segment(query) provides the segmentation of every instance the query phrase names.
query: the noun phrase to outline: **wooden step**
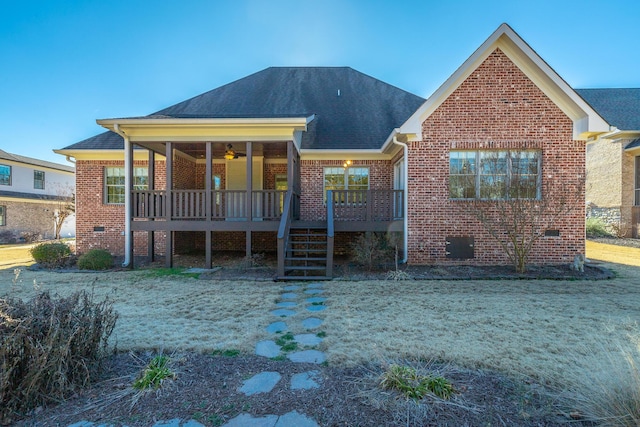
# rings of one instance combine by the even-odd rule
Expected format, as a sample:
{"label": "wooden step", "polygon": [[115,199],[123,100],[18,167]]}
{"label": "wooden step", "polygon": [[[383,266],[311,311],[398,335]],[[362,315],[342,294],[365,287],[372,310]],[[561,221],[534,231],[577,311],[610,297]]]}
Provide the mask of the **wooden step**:
{"label": "wooden step", "polygon": [[327,276],[278,276],[277,275],[276,280],[283,281],[292,281],[311,280],[332,280],[332,278]]}

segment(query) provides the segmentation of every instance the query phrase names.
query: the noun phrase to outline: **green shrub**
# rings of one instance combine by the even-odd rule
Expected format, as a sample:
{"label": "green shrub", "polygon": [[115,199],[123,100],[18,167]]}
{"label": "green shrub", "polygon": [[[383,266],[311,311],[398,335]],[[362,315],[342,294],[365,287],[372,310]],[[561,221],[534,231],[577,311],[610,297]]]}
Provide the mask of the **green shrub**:
{"label": "green shrub", "polygon": [[101,249],[92,249],[87,252],[79,257],[77,263],[78,268],[82,270],[105,270],[111,268],[113,264],[113,257],[108,251]]}
{"label": "green shrub", "polygon": [[114,328],[118,316],[110,301],[94,302],[92,295],[82,290],[66,298],[54,299],[46,292],[37,295],[28,302],[15,298],[0,298],[0,385],[0,424],[7,424],[23,416],[29,411],[50,402],[60,402],[90,382],[99,372],[103,358],[108,352],[107,342]]}
{"label": "green shrub", "polygon": [[71,249],[65,243],[58,242],[54,243],[43,243],[31,248],[30,252],[33,258],[37,263],[46,268],[60,268],[69,264],[71,260]]}
{"label": "green shrub", "polygon": [[612,237],[612,235],[609,231],[607,224],[600,218],[594,217],[590,217],[586,219],[586,233],[587,237]]}

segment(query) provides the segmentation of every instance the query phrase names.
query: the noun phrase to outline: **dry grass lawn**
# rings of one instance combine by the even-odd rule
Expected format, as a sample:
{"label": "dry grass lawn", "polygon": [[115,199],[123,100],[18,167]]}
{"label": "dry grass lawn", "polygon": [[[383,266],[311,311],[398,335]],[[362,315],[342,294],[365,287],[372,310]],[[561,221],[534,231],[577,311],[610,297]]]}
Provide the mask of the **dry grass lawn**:
{"label": "dry grass lawn", "polygon": [[[325,282],[326,310],[313,315],[326,319],[320,329],[327,334],[321,346],[327,353],[330,364],[351,365],[367,362],[378,362],[402,357],[451,361],[469,367],[494,369],[513,375],[526,375],[560,382],[565,375],[579,374],[583,369],[581,356],[596,356],[618,342],[628,342],[639,337],[637,322],[640,317],[640,277],[638,268],[620,264],[608,264],[617,274],[616,279],[600,281],[555,281],[551,280],[483,281]],[[0,270],[0,294],[28,298],[41,289],[64,295],[79,289],[92,289],[98,299],[110,297],[120,315],[113,338],[119,350],[149,349],[209,351],[216,349],[238,349],[244,352],[252,352],[257,341],[269,338],[264,327],[279,319],[271,315],[283,287],[283,283],[200,280],[179,275],[159,276],[145,270],[101,273],[57,273],[22,270],[16,281],[12,269]],[[312,314],[299,309],[297,314],[286,321],[293,333],[303,332],[299,322]]]}

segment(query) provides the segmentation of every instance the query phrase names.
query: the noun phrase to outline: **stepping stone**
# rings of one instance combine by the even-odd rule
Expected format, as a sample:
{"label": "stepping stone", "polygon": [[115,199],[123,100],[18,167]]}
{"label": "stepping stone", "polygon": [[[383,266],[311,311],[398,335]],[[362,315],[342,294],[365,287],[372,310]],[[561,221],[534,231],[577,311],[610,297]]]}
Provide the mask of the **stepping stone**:
{"label": "stepping stone", "polygon": [[325,291],[321,289],[309,289],[304,291],[305,294],[313,295],[316,294],[321,294]]}
{"label": "stepping stone", "polygon": [[282,308],[284,309],[279,309],[271,311],[271,314],[281,317],[287,317],[292,316],[296,314],[296,312],[292,310],[286,309]]}
{"label": "stepping stone", "polygon": [[204,427],[204,425],[200,423],[195,420],[190,420],[183,423],[181,419],[176,418],[171,420],[165,421],[160,421],[153,425],[153,427]]}
{"label": "stepping stone", "polygon": [[322,288],[324,287],[323,283],[312,283],[305,286],[308,288]]}
{"label": "stepping stone", "polygon": [[280,322],[276,322],[272,323],[266,328],[267,332],[272,333],[272,334],[280,332],[284,332],[288,330],[288,328],[285,322],[279,321]]}
{"label": "stepping stone", "polygon": [[301,389],[306,390],[314,388],[319,388],[320,386],[316,380],[319,380],[319,371],[310,371],[306,372],[293,375],[291,379],[291,389],[294,390]]}
{"label": "stepping stone", "polygon": [[242,384],[244,385],[237,390],[249,396],[260,393],[269,393],[281,379],[281,375],[277,372],[262,372],[247,380]]}
{"label": "stepping stone", "polygon": [[323,322],[323,320],[318,318],[311,317],[304,320],[302,322],[303,327],[307,329],[314,329],[320,326]]}
{"label": "stepping stone", "polygon": [[281,298],[284,299],[297,299],[298,297],[298,295],[294,293],[283,293],[282,295],[281,293]]}
{"label": "stepping stone", "polygon": [[319,344],[322,342],[322,338],[321,338],[314,334],[300,334],[294,336],[294,340],[298,343],[302,345],[309,346],[314,346]]}
{"label": "stepping stone", "polygon": [[276,304],[277,307],[286,308],[294,307],[298,304],[294,302],[280,302]]}
{"label": "stepping stone", "polygon": [[244,413],[232,419],[221,427],[274,427],[277,422],[279,417],[276,415],[269,415],[262,417],[257,417],[255,418],[248,414]]}
{"label": "stepping stone", "polygon": [[256,344],[256,348],[255,353],[256,355],[271,358],[277,357],[280,353],[281,347],[273,341],[265,340],[267,341],[261,341]]}
{"label": "stepping stone", "polygon": [[283,288],[286,291],[294,291],[300,289],[300,286],[298,285],[288,285]]}
{"label": "stepping stone", "polygon": [[328,298],[322,297],[311,297],[306,299],[306,302],[311,303],[324,303],[327,299]]}
{"label": "stepping stone", "polygon": [[286,357],[293,362],[298,363],[311,363],[320,364],[322,363],[327,359],[324,353],[317,350],[305,350],[295,353],[291,353]]}
{"label": "stepping stone", "polygon": [[291,426],[300,427],[319,427],[319,424],[312,419],[303,414],[301,414],[294,410],[295,411],[290,412],[279,417],[277,422],[274,427],[293,427]]}
{"label": "stepping stone", "polygon": [[313,312],[317,312],[322,311],[326,309],[326,306],[322,305],[311,305],[306,307],[307,310]]}

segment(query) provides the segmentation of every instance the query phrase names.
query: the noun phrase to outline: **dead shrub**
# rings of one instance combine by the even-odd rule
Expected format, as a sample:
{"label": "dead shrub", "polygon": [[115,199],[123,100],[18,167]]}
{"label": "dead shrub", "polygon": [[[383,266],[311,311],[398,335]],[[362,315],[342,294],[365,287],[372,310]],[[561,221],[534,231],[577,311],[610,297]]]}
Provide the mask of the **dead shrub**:
{"label": "dead shrub", "polygon": [[27,414],[31,410],[48,403],[61,401],[82,387],[87,386],[101,368],[101,361],[108,351],[108,340],[115,326],[118,315],[114,311],[112,301],[93,302],[93,295],[81,290],[66,298],[52,298],[48,292],[42,292],[28,302],[9,297],[0,299],[0,424],[6,424]]}
{"label": "dead shrub", "polygon": [[388,263],[392,259],[395,248],[390,246],[389,239],[384,233],[370,232],[366,232],[359,235],[351,245],[352,259],[354,262],[365,267],[370,271],[384,263]]}

